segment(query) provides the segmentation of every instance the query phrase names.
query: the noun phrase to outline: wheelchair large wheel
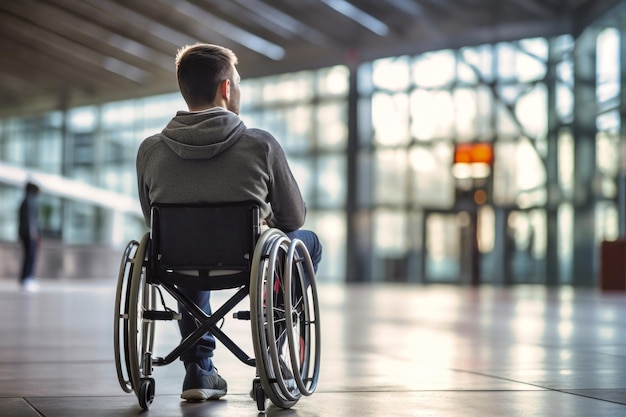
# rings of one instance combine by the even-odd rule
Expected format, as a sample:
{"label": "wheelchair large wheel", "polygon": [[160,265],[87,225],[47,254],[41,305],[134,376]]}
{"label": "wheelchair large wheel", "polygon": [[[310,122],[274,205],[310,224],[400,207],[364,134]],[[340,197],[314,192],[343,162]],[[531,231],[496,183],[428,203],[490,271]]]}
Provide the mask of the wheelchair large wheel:
{"label": "wheelchair large wheel", "polygon": [[133,273],[134,261],[139,245],[138,241],[134,241],[129,242],[122,256],[116,289],[114,327],[114,347],[115,361],[119,384],[125,392],[130,393],[133,391],[130,375],[130,364],[128,354],[128,338],[129,332],[128,323],[129,311],[130,283]]}
{"label": "wheelchair large wheel", "polygon": [[138,398],[140,406],[144,409],[148,408],[154,398],[154,381],[151,377],[152,369],[152,354],[154,343],[154,321],[144,317],[144,312],[156,310],[157,288],[146,281],[146,273],[147,254],[149,245],[149,235],[146,234],[138,247],[130,285],[128,324],[129,329],[128,346],[128,356],[131,381],[133,389]]}
{"label": "wheelchair large wheel", "polygon": [[295,381],[302,395],[310,395],[315,391],[319,375],[321,351],[321,335],[319,306],[314,268],[309,254],[302,241],[296,239],[291,242],[285,261],[285,277],[284,281],[285,299],[285,304],[288,308],[285,317],[292,369],[298,370],[294,374]]}
{"label": "wheelchair large wheel", "polygon": [[300,261],[294,263],[296,247],[306,250],[304,245],[292,242],[281,232],[273,228],[264,233],[258,241],[252,265],[250,294],[252,318],[252,333],[258,372],[264,391],[274,404],[283,408],[290,408],[304,395],[310,395],[315,388],[319,371],[319,325],[317,303],[315,291],[314,274],[310,274],[312,285],[307,285],[303,271],[313,271],[310,265],[310,257],[305,257],[305,264],[310,266],[305,269]]}

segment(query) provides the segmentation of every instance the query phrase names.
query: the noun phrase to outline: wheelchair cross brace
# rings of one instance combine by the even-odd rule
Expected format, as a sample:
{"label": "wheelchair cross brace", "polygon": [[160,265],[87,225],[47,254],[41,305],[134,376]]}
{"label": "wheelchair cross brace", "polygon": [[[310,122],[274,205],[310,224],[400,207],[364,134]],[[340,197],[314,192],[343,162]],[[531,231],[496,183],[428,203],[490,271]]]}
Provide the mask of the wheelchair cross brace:
{"label": "wheelchair cross brace", "polygon": [[165,357],[157,357],[153,358],[152,362],[154,366],[164,366],[170,364],[180,357],[182,353],[198,341],[205,333],[209,332],[236,356],[240,360],[247,365],[252,366],[256,366],[256,361],[246,353],[230,338],[217,326],[217,323],[240,302],[248,296],[249,291],[247,286],[242,287],[230,298],[212,314],[208,315],[203,311],[194,303],[187,298],[176,286],[168,283],[161,283],[162,286],[178,301],[182,304],[189,314],[195,318],[201,325],[187,337]]}

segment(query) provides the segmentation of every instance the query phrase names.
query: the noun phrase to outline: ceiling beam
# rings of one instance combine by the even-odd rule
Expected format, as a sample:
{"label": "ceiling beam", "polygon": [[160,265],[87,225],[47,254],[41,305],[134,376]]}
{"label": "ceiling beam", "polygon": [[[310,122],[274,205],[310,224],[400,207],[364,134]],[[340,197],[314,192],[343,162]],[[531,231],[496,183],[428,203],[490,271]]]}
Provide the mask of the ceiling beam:
{"label": "ceiling beam", "polygon": [[183,15],[189,22],[189,29],[191,30],[201,38],[210,38],[216,34],[222,36],[226,36],[232,41],[253,51],[276,61],[280,61],[285,56],[285,51],[283,47],[245,30],[225,20],[219,18],[205,9],[185,0],[172,0],[168,2],[174,11]]}
{"label": "ceiling beam", "polygon": [[546,4],[545,1],[529,0],[509,0],[511,1],[519,6],[523,9],[541,18],[546,18],[551,17],[558,11]]}
{"label": "ceiling beam", "polygon": [[[78,11],[84,16],[96,16],[102,23],[106,23],[109,27],[116,28],[119,33],[125,33],[132,32],[137,34],[137,36],[146,40],[146,44],[150,44],[154,49],[157,45],[165,52],[169,53],[184,45],[196,43],[198,39],[188,34],[163,24],[158,21],[146,17],[148,12],[140,13],[126,6],[141,4],[139,1],[128,2],[123,5],[114,2],[110,0],[76,0],[77,4],[71,6],[72,10]],[[146,11],[150,6],[154,7],[159,4],[152,0],[142,8]]]}
{"label": "ceiling beam", "polygon": [[217,0],[212,3],[221,8],[229,6],[229,13],[234,13],[241,14],[242,10],[246,12],[246,16],[251,20],[258,20],[259,15],[263,20],[262,25],[269,30],[287,39],[292,39],[295,37],[302,38],[315,44],[323,46],[334,45],[333,40],[327,35],[321,31],[306,24],[301,20],[290,15],[260,0],[232,0],[232,2],[225,2],[221,0]]}
{"label": "ceiling beam", "polygon": [[[138,76],[131,77],[128,73],[115,71],[104,67],[107,58],[113,58],[99,53],[74,41],[61,36],[36,24],[28,26],[23,25],[22,17],[26,20],[31,20],[31,15],[16,17],[6,14],[3,18],[3,24],[4,28],[10,30],[24,38],[39,43],[54,52],[61,61],[66,60],[72,61],[75,65],[81,65],[81,63],[86,67],[101,72],[104,70],[137,83],[141,83],[145,82],[150,78],[150,74],[146,71],[136,68]],[[13,7],[19,2],[0,2],[0,9],[20,15],[20,11]],[[99,67],[94,67],[93,62],[101,64]]]}
{"label": "ceiling beam", "polygon": [[369,14],[345,0],[319,0],[333,10],[354,21],[368,30],[381,37],[387,36],[390,32],[389,27],[383,22],[377,18]]}

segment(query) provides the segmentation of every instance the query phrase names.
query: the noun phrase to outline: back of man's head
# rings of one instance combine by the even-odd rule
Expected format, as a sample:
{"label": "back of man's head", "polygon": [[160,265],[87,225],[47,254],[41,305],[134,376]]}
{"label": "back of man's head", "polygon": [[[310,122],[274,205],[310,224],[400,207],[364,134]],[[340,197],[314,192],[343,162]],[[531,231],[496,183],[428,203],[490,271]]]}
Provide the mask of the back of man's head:
{"label": "back of man's head", "polygon": [[233,68],[238,62],[236,55],[229,49],[218,45],[199,43],[181,48],[178,52],[175,61],[178,84],[182,95],[189,107],[196,107],[212,103],[216,95],[217,90],[221,82],[227,79],[233,80]]}

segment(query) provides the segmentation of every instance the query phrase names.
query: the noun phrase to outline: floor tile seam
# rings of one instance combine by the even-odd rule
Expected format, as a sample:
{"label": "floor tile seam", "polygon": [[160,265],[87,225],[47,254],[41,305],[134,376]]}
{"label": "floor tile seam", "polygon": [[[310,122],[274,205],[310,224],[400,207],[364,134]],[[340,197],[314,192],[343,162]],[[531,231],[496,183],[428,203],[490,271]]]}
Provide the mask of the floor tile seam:
{"label": "floor tile seam", "polygon": [[38,360],[16,361],[8,361],[0,359],[0,365],[44,365],[65,364],[88,365],[94,365],[114,364],[115,362],[108,359],[102,359],[96,360],[86,359],[78,361],[70,359],[64,360]]}
{"label": "floor tile seam", "polygon": [[38,415],[42,417],[46,417],[45,416],[27,397],[21,397],[32,410]]}
{"label": "floor tile seam", "polygon": [[514,383],[526,385],[538,388],[545,390],[556,391],[560,390],[541,385],[528,382],[520,381],[513,379],[496,375],[494,375],[482,372],[461,369],[455,368],[449,368],[453,371],[486,377],[500,380]]}
{"label": "floor tile seam", "polygon": [[539,390],[535,389],[505,389],[501,388],[495,389],[491,389],[487,388],[483,389],[429,389],[426,388],[422,389],[411,389],[379,390],[370,390],[366,389],[350,390],[316,391],[316,394],[340,394],[363,393],[375,393],[379,394],[400,393],[446,392],[470,393],[471,392],[532,392],[551,391],[548,389]]}
{"label": "floor tile seam", "polygon": [[589,395],[585,395],[581,393],[573,392],[563,389],[553,388],[527,382],[517,381],[512,379],[484,373],[459,369],[452,369],[453,371],[466,373],[488,377],[515,383],[527,385],[536,387],[546,391],[557,392],[565,394],[570,395],[593,399],[599,401],[617,404],[624,406],[626,406],[626,404],[601,398],[594,397]]}
{"label": "floor tile seam", "polygon": [[[468,393],[475,392],[479,393],[490,392],[510,393],[521,392],[541,392],[541,390],[531,389],[526,390],[524,389],[409,389],[383,390],[367,389],[351,390],[348,389],[344,390],[330,390],[316,391],[314,395],[353,394],[391,394],[395,393],[402,394],[410,393],[443,392],[449,392]],[[0,397],[0,400],[7,399],[24,399],[26,402],[47,399],[80,399],[84,398],[113,399],[127,398],[131,399],[135,396],[117,395],[89,395],[41,395],[25,397]],[[249,398],[249,393],[239,392],[241,393],[228,393],[224,399],[235,397],[240,397]],[[180,394],[168,393],[159,393],[158,398],[180,398]],[[546,389],[545,391],[556,391]]]}
{"label": "floor tile seam", "polygon": [[[59,399],[61,398],[66,399],[77,398],[75,399],[84,398],[93,398],[104,399],[108,398],[112,399],[117,398],[131,398],[129,399],[135,398],[135,394],[133,392],[132,395],[126,395],[122,394],[118,395],[114,394],[104,395],[96,395],[92,394],[78,395],[74,394],[62,395],[57,394],[53,395],[35,395],[24,397],[8,397],[4,398],[0,397],[0,399],[24,399],[28,401],[30,400],[53,399]],[[180,396],[180,394],[158,394],[159,397],[172,396]],[[227,394],[230,395],[239,395],[237,394]]]}
{"label": "floor tile seam", "polygon": [[[556,391],[575,396],[592,399],[599,401],[615,404],[617,404],[626,407],[626,404],[622,402],[615,401],[603,398],[599,398],[596,396],[586,395],[580,392],[574,392],[561,389],[559,390],[554,390]],[[595,389],[587,389],[585,390],[580,390],[583,391],[591,391]]]}

